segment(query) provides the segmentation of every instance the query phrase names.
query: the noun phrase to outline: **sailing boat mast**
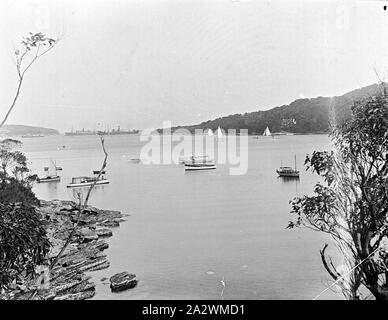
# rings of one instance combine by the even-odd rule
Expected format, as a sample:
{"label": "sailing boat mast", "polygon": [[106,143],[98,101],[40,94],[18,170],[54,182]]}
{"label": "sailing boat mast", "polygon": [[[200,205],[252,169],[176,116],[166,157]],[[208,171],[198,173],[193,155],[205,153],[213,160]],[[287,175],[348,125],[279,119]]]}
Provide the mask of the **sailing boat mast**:
{"label": "sailing boat mast", "polygon": [[295,170],[296,172],[296,153],[294,156]]}

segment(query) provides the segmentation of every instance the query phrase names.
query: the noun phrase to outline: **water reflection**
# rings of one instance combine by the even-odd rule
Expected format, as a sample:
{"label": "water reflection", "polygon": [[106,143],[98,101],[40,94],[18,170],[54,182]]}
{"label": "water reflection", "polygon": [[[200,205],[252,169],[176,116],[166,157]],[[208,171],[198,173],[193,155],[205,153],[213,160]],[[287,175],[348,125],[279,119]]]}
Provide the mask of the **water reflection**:
{"label": "water reflection", "polygon": [[300,177],[288,177],[282,176],[284,177],[279,176],[277,177],[278,181],[279,181],[286,186],[290,186],[294,185],[295,191],[295,195],[298,195],[298,187],[300,183]]}
{"label": "water reflection", "polygon": [[42,184],[45,189],[45,192],[47,192],[49,199],[58,199],[58,189],[59,181],[55,181],[51,182]]}

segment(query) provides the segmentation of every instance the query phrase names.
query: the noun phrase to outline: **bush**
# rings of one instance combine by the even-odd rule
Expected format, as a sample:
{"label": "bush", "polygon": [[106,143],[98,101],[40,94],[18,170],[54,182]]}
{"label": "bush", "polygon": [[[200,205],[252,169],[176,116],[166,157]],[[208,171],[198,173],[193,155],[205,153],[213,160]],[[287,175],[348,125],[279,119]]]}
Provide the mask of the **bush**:
{"label": "bush", "polygon": [[35,205],[39,205],[39,201],[36,197],[34,193],[31,189],[32,188],[21,183],[17,180],[13,178],[8,179],[3,181],[0,185],[0,203],[12,203],[21,202],[25,204]]}
{"label": "bush", "polygon": [[13,280],[15,276],[23,272],[27,275],[33,275],[35,271],[35,266],[42,263],[49,249],[50,245],[43,222],[34,207],[21,203],[12,204],[0,203],[0,288],[5,286]]}

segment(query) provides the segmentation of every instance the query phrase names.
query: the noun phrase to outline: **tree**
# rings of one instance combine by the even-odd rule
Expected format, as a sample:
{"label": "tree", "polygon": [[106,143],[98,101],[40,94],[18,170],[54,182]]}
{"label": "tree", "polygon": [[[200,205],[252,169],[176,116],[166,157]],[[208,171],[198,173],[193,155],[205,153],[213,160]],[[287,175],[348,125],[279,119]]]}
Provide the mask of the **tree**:
{"label": "tree", "polygon": [[27,165],[27,157],[18,149],[23,145],[20,141],[12,139],[6,139],[1,141],[0,142],[0,202],[21,202],[33,204],[37,204],[38,201],[31,189],[33,183],[36,179],[36,175],[30,175],[30,171]]}
{"label": "tree", "polygon": [[361,299],[361,288],[366,287],[376,299],[388,299],[388,249],[386,243],[388,234],[388,95],[386,86],[382,83],[378,94],[356,101],[351,110],[351,118],[332,127],[330,135],[333,143],[333,152],[314,152],[311,157],[307,156],[305,163],[308,168],[323,178],[323,182],[316,184],[313,195],[298,197],[291,201],[292,209],[295,219],[288,224],[289,228],[302,226],[329,234],[334,240],[345,265],[340,268],[335,266],[331,257],[326,253],[327,243],[320,252],[323,265],[330,275],[340,287],[346,298],[351,299]]}
{"label": "tree", "polygon": [[16,62],[16,67],[18,75],[18,84],[16,92],[13,100],[8,110],[0,124],[1,128],[7,120],[10,114],[15,106],[20,93],[24,78],[26,73],[35,62],[41,57],[51,50],[54,46],[59,40],[50,38],[43,34],[39,32],[34,34],[30,32],[28,36],[23,38],[23,41],[21,42],[22,48],[15,51],[14,54]]}

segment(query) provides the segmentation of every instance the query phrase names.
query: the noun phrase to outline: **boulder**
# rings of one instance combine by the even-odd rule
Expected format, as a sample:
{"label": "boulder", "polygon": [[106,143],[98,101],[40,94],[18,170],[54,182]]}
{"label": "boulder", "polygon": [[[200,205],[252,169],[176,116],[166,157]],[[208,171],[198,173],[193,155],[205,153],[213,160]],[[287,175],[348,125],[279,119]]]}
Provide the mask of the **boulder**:
{"label": "boulder", "polygon": [[85,242],[93,241],[98,239],[98,234],[93,230],[89,228],[81,228],[79,231],[79,233]]}
{"label": "boulder", "polygon": [[112,292],[118,292],[132,288],[136,286],[137,284],[136,274],[131,274],[127,272],[122,272],[114,275],[110,278],[110,287]]}
{"label": "boulder", "polygon": [[106,228],[99,228],[95,230],[96,234],[100,237],[108,237],[112,236],[112,231],[110,229]]}

